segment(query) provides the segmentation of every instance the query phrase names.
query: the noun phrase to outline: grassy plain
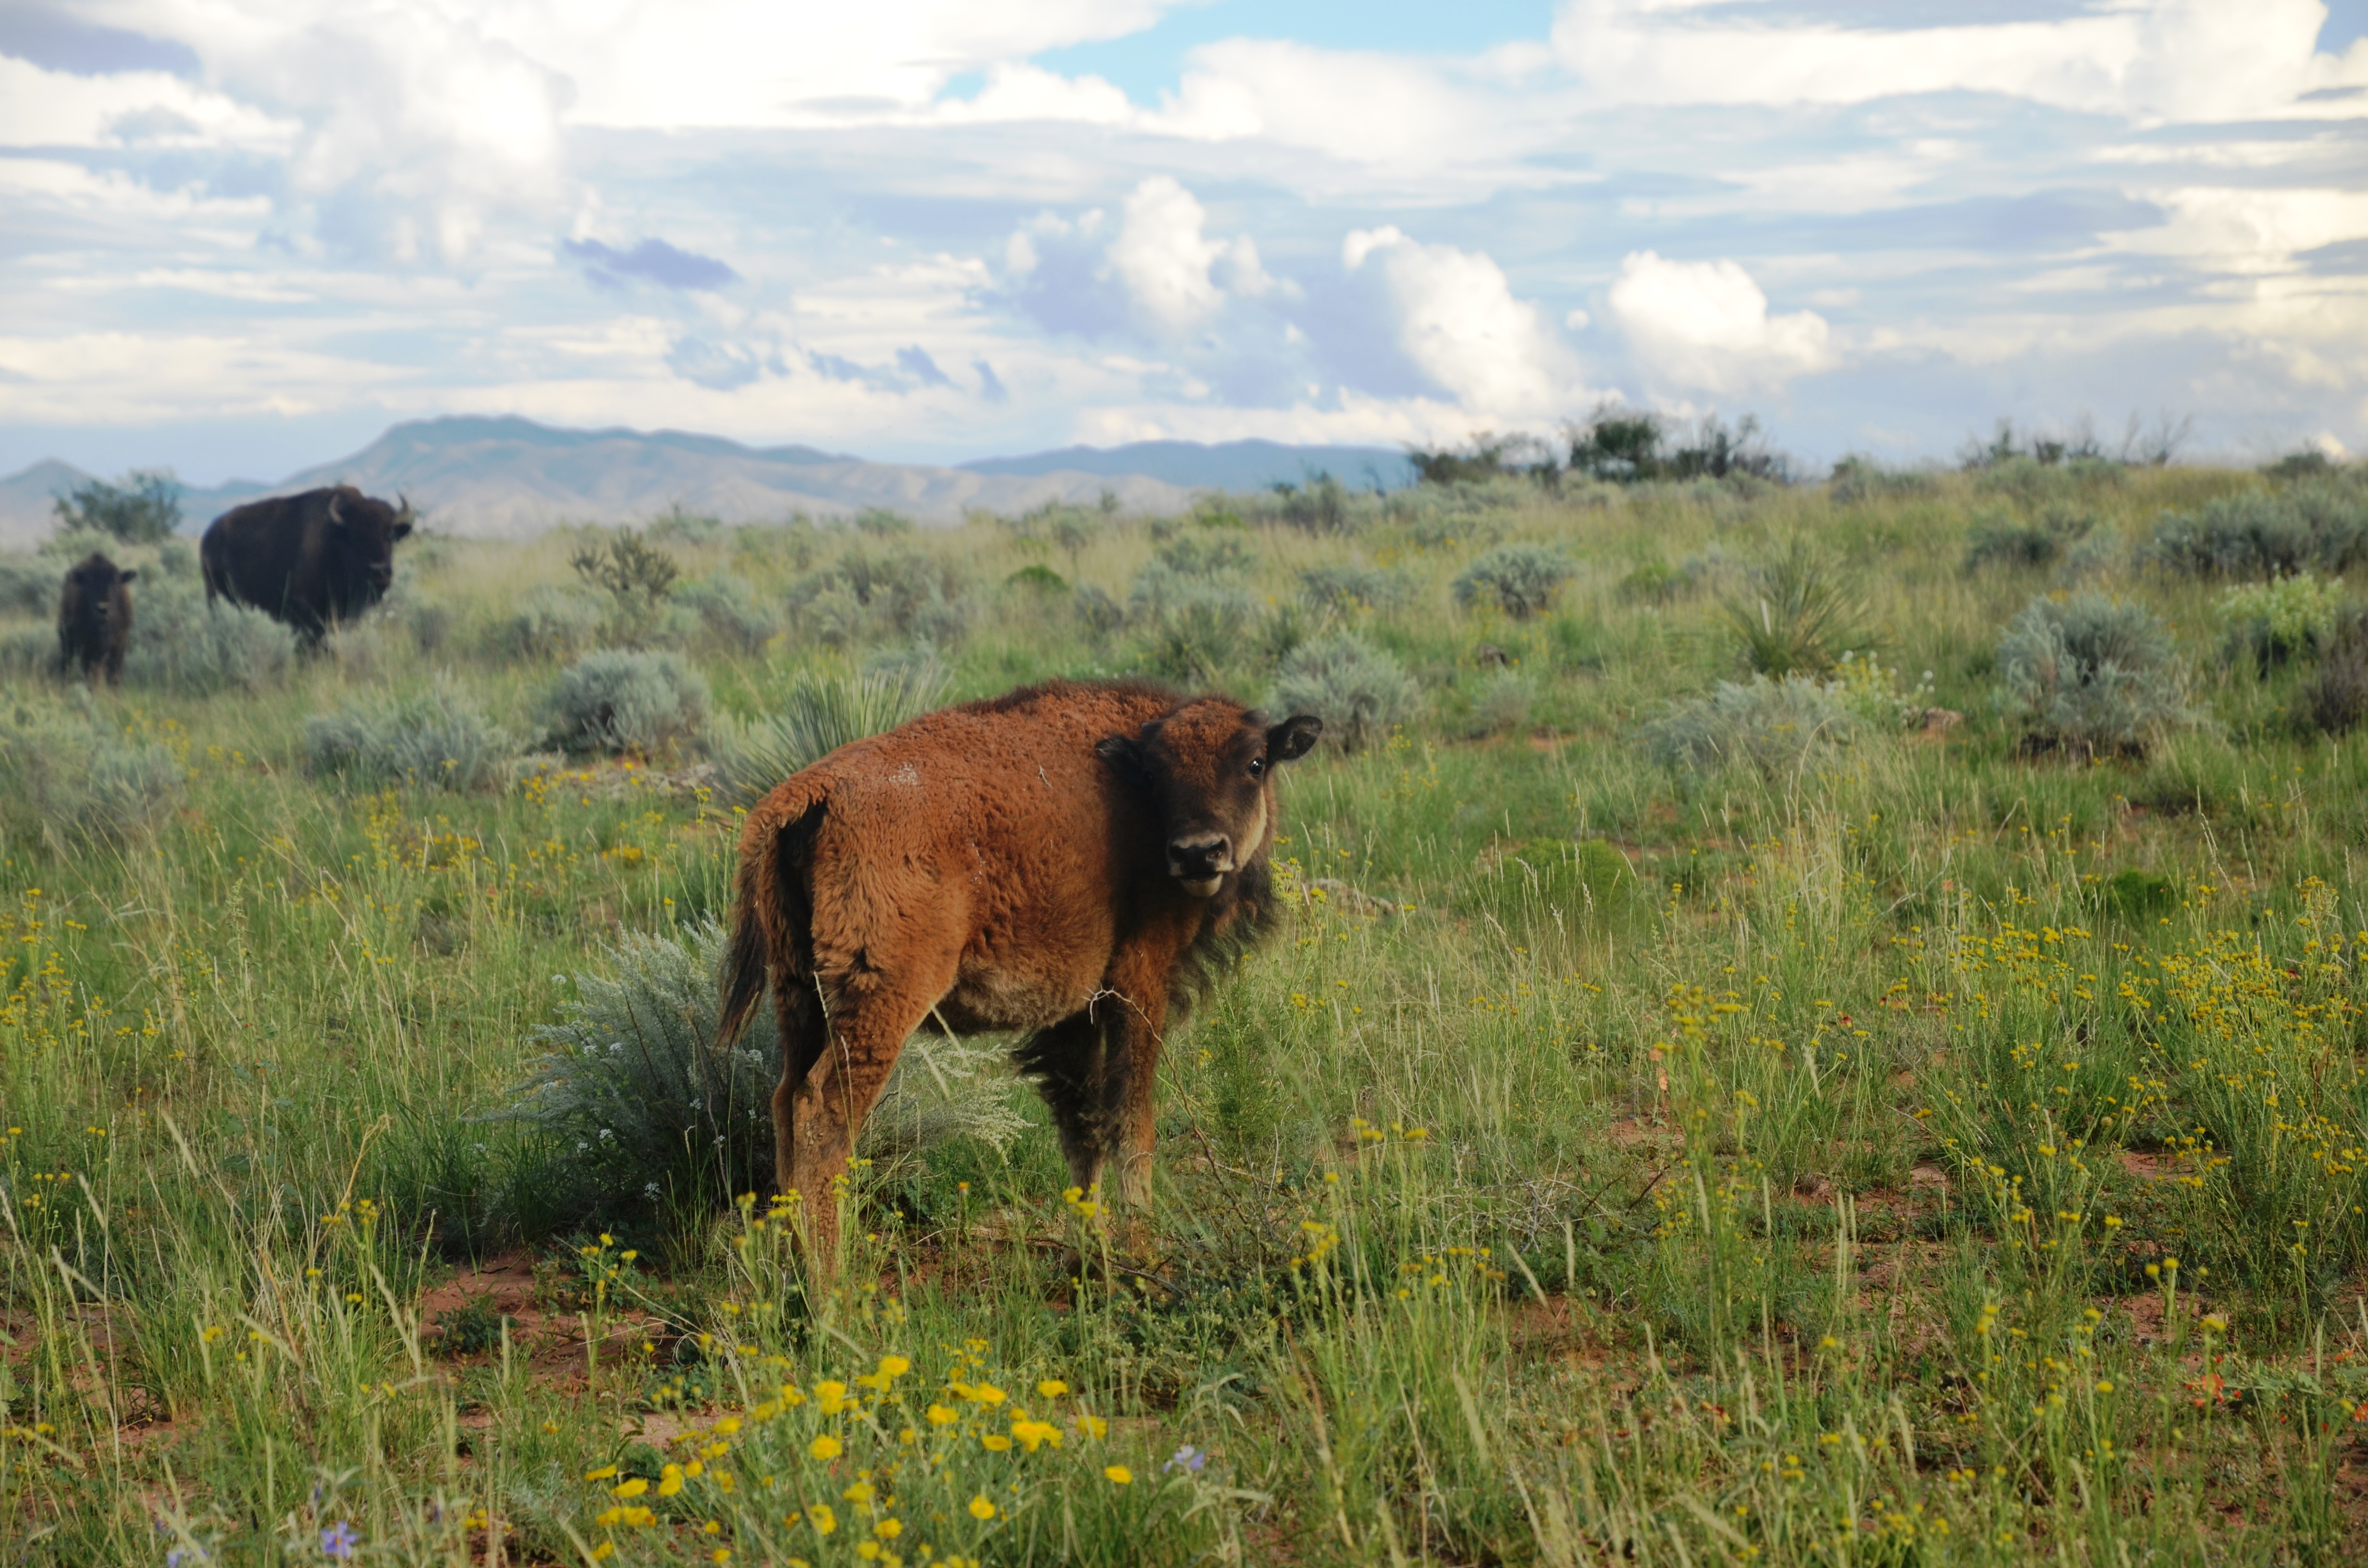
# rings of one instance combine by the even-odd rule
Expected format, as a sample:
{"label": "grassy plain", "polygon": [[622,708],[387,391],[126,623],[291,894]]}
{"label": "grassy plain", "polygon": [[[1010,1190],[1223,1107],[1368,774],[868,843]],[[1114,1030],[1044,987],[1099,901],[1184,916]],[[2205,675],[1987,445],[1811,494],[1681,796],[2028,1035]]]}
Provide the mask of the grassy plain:
{"label": "grassy plain", "polygon": [[[1963,564],[1976,523],[2070,507],[2123,543],[2253,475],[2029,467],[1837,496],[1825,487],[1657,485],[1551,495],[1511,487],[1352,508],[1341,531],[1304,532],[1263,502],[1236,522],[1117,520],[1033,540],[985,519],[951,533],[677,528],[662,541],[691,583],[722,572],[768,603],[848,557],[927,556],[956,699],[1040,677],[1172,666],[1259,700],[1288,642],[1343,624],[1396,657],[1426,694],[1421,714],[1357,756],[1323,748],[1284,779],[1290,917],[1175,1033],[1163,1069],[1154,1244],[1097,1285],[1064,1276],[1065,1246],[1101,1244],[1028,1090],[1013,1142],[950,1142],[854,1186],[856,1263],[837,1290],[807,1290],[766,1207],[650,1202],[571,1212],[566,1141],[507,1116],[550,1021],[620,933],[684,931],[722,911],[733,811],[677,756],[522,767],[479,791],[343,786],[307,768],[307,716],[444,686],[525,736],[558,664],[499,631],[530,590],[569,581],[569,541],[406,545],[406,602],[255,688],[192,698],[130,683],[92,711],[186,769],[176,808],[120,837],[17,829],[5,846],[0,1042],[0,1536],[21,1562],[1957,1563],[2342,1562],[2368,1538],[2363,846],[2368,748],[2287,721],[2301,670],[2226,658],[2207,585],[2091,551],[2093,581],[2167,616],[2211,720],[2131,760],[2024,759],[1996,700],[1998,631],[2059,568]],[[1656,713],[1738,673],[1725,605],[1797,539],[1857,585],[1883,665],[1962,725],[1867,732],[1785,768],[1661,767],[1638,739]],[[819,599],[756,647],[679,629],[725,716],[759,721],[805,670],[843,670],[910,638],[876,605]],[[1235,634],[1179,650],[1151,616],[1111,617],[1147,561],[1179,540],[1239,545]],[[1497,540],[1545,542],[1577,571],[1534,619],[1456,603],[1451,580]],[[1302,572],[1346,564],[1393,574],[1396,602],[1322,611],[1302,598]],[[30,673],[10,678],[19,709],[69,701]]]}

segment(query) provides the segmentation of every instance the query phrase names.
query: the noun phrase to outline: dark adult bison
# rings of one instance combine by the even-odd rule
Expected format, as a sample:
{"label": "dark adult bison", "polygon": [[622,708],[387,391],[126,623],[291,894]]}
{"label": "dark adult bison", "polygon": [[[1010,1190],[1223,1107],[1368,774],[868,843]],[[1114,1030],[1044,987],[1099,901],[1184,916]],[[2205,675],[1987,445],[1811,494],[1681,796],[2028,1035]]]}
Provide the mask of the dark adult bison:
{"label": "dark adult bison", "polygon": [[779,1189],[804,1197],[816,1253],[827,1267],[837,1245],[830,1187],[906,1038],[928,1019],[956,1032],[1029,1030],[1018,1056],[1049,1102],[1076,1185],[1092,1190],[1116,1153],[1120,1199],[1139,1210],[1149,1199],[1156,1065],[1171,1000],[1215,956],[1249,941],[1272,914],[1268,858],[1278,812],[1273,768],[1307,752],[1322,725],[1304,714],[1276,723],[1221,696],[1188,699],[1153,684],[1052,682],[925,716],[888,733],[848,745],[778,785],[744,823],[723,993],[722,1040],[734,1040],[771,979],[785,1061],[772,1107]]}
{"label": "dark adult bison", "polygon": [[68,669],[77,665],[85,681],[99,674],[111,685],[119,683],[132,621],[132,600],[127,585],[137,577],[136,570],[121,570],[105,553],[95,551],[66,573],[62,586],[58,617],[61,663]]}
{"label": "dark adult bison", "polygon": [[413,512],[406,499],[398,508],[342,485],[248,503],[222,515],[210,525],[200,543],[200,561],[210,605],[217,596],[255,608],[292,627],[307,642],[316,644],[332,626],[367,611],[383,597],[393,578],[393,545],[413,531]]}

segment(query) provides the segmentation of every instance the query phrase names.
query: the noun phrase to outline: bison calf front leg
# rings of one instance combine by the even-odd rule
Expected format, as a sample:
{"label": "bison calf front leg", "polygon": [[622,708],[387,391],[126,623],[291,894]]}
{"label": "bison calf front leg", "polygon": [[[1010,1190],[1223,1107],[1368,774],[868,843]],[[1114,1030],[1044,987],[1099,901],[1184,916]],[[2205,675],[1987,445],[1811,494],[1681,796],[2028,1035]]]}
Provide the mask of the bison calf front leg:
{"label": "bison calf front leg", "polygon": [[1018,1051],[1020,1070],[1036,1079],[1054,1121],[1073,1185],[1082,1192],[1091,1192],[1101,1184],[1106,1162],[1116,1142],[1117,1110],[1123,1085],[1111,1082],[1112,1066],[1123,1072],[1124,1057],[1111,1051],[1108,1021],[1088,1009],[1035,1033]]}

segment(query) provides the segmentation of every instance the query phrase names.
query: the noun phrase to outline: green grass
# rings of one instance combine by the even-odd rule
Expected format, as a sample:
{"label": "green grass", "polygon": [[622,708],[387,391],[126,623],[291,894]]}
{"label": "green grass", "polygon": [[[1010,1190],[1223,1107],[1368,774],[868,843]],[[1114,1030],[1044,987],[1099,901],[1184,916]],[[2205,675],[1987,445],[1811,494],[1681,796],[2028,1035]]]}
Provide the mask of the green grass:
{"label": "green grass", "polygon": [[[700,738],[624,763],[522,757],[482,789],[364,788],[308,767],[307,721],[454,691],[526,736],[573,646],[521,658],[509,617],[526,593],[569,583],[575,540],[405,546],[406,608],[343,634],[326,654],[197,697],[128,681],[88,719],[179,764],[180,793],[121,835],[77,837],[0,816],[0,1534],[26,1562],[565,1562],[1375,1563],[2343,1562],[2367,1528],[2359,1413],[2368,1403],[2368,1078],[2362,1078],[2368,746],[2300,733],[2288,718],[2310,663],[2230,655],[2213,583],[2109,573],[2092,585],[2162,615],[2212,722],[2126,761],[2021,760],[1994,665],[2003,625],[2059,580],[2046,564],[1964,566],[1969,529],[2068,506],[2126,539],[2256,481],[2218,472],[2083,470],[1945,477],[1839,505],[1825,490],[1691,484],[1346,500],[1345,528],[1314,535],[1258,496],[1177,526],[1121,518],[1064,541],[1057,584],[1025,528],[874,537],[826,528],[669,531],[682,582],[729,578],[789,628],[761,646],[666,612],[633,635],[687,654],[709,685],[718,755],[814,683],[913,654],[897,603],[814,574],[920,553],[954,699],[1045,676],[1152,669],[1193,630],[1080,608],[1077,588],[1122,606],[1145,563],[1225,551],[1247,629],[1191,652],[1216,684],[1261,701],[1296,642],[1353,631],[1421,685],[1420,715],[1353,755],[1324,746],[1284,780],[1284,926],[1172,1032],[1162,1071],[1157,1207],[1142,1247],[1064,1182],[1047,1119],[1014,1084],[1026,1131],[1002,1148],[958,1138],[853,1180],[843,1279],[810,1282],[774,1213],[629,1198],[579,1230],[580,1152],[514,1108],[550,1025],[622,934],[689,935],[724,912],[736,819]],[[1948,731],[1863,730],[1793,767],[1655,766],[1645,726],[1747,669],[1718,578],[1799,549],[1846,561],[1898,709],[1963,714]],[[1501,542],[1545,545],[1575,569],[1548,608],[1522,619],[1452,586],[1476,556]],[[1307,597],[1323,574],[1388,573],[1389,593]],[[1529,694],[1525,721],[1491,721],[1508,669]],[[69,700],[24,674],[8,695],[29,713]],[[1070,1247],[1118,1266],[1072,1281]]]}

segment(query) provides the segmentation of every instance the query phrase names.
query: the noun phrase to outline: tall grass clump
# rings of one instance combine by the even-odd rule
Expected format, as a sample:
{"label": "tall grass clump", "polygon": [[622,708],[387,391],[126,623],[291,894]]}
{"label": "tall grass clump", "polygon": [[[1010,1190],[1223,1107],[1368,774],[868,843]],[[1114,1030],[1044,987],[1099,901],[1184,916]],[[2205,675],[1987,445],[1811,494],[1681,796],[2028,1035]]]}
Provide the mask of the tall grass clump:
{"label": "tall grass clump", "polygon": [[2186,678],[2167,624],[2146,606],[2086,591],[2065,601],[2038,597],[2011,622],[1998,643],[1996,662],[2003,690],[2002,707],[2027,754],[2054,753],[2083,758],[2103,756],[2140,756],[2169,730],[2196,724],[2202,716],[2188,701]]}
{"label": "tall grass clump", "polygon": [[208,605],[200,587],[165,578],[150,585],[144,577],[135,605],[123,673],[127,685],[187,696],[267,689],[283,683],[295,653],[290,630],[260,612],[222,599]]}
{"label": "tall grass clump", "polygon": [[75,699],[63,703],[22,697],[0,709],[0,830],[13,847],[46,843],[61,850],[124,841],[157,824],[183,798],[185,769],[170,747],[131,733],[102,716],[85,696]]}
{"label": "tall grass clump", "polygon": [[1576,568],[1567,557],[1548,546],[1517,542],[1496,546],[1476,558],[1452,580],[1452,590],[1457,602],[1468,608],[1476,605],[1492,606],[1516,619],[1529,619],[1548,608],[1559,588],[1574,575]]}
{"label": "tall grass clump", "polygon": [[448,686],[404,699],[352,701],[333,714],[316,715],[306,722],[304,744],[308,764],[314,775],[370,788],[406,784],[460,791],[475,790],[495,782],[516,749],[506,731],[489,722],[474,699]]}
{"label": "tall grass clump", "polygon": [[[514,1198],[513,1207],[583,1220],[668,1205],[692,1207],[773,1187],[771,1096],[781,1072],[777,1026],[768,1006],[756,1009],[739,1042],[726,1051],[715,1042],[724,931],[712,922],[674,936],[628,935],[604,949],[601,970],[578,973],[557,1021],[534,1028],[530,1039],[543,1050],[507,1115],[539,1129],[556,1142],[548,1179],[567,1189]],[[1010,1081],[984,1048],[915,1036],[862,1129],[861,1153],[880,1165],[906,1160],[954,1137],[974,1137],[998,1148],[1020,1129],[1006,1093]]]}
{"label": "tall grass clump", "polygon": [[1643,738],[1649,754],[1662,766],[1695,772],[1710,772],[1733,765],[1747,765],[1773,778],[1797,771],[1820,753],[1850,744],[1863,733],[1863,720],[1850,707],[1843,686],[1794,676],[1779,680],[1756,676],[1746,682],[1720,682],[1709,695],[1677,703],[1644,728]]}
{"label": "tall grass clump", "polygon": [[589,653],[559,676],[542,699],[546,724],[552,743],[573,755],[656,755],[680,745],[694,734],[705,715],[708,690],[704,679],[680,656],[673,653],[615,649]]}
{"label": "tall grass clump", "polygon": [[1270,704],[1277,714],[1314,713],[1324,721],[1324,737],[1349,752],[1360,751],[1413,719],[1422,704],[1419,686],[1393,656],[1353,633],[1340,632],[1301,644],[1283,660]]}
{"label": "tall grass clump", "polygon": [[939,705],[948,674],[934,659],[922,659],[840,677],[809,674],[801,677],[783,700],[780,711],[731,735],[720,748],[725,782],[735,799],[752,802],[787,778],[852,742],[892,730]]}

